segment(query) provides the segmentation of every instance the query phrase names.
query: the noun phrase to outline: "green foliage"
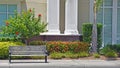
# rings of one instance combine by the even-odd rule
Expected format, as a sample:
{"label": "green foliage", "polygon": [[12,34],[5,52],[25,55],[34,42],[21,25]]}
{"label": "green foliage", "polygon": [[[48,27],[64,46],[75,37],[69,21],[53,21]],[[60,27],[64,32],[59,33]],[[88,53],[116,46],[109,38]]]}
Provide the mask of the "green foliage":
{"label": "green foliage", "polygon": [[105,46],[100,52],[100,53],[105,55],[107,57],[118,57],[118,56],[120,52],[120,44],[116,44],[112,45],[113,44],[109,44]]}
{"label": "green foliage", "polygon": [[117,57],[118,56],[117,53],[108,46],[104,47],[100,52],[102,54],[106,56],[107,57]]}
{"label": "green foliage", "polygon": [[16,12],[15,11],[15,15],[16,16],[12,17],[6,21],[6,26],[3,26],[2,31],[4,34],[13,35],[14,38],[20,38],[24,39],[29,38],[33,36],[39,35],[40,33],[46,31],[45,29],[47,24],[41,21],[41,14],[38,15],[38,18],[35,18],[34,10],[30,10],[28,11],[22,11],[22,13],[20,14]]}
{"label": "green foliage", "polygon": [[86,52],[80,52],[79,54],[78,52],[78,57],[88,57],[90,55]]}
{"label": "green foliage", "polygon": [[113,45],[111,44],[106,45],[111,49],[119,53],[120,53],[120,44],[115,44]]}
{"label": "green foliage", "polygon": [[46,42],[44,41],[34,41],[30,42],[30,45],[46,45]]}
{"label": "green foliage", "polygon": [[79,58],[80,55],[81,57],[80,53],[67,52],[65,53],[64,54],[64,55],[66,58],[70,58],[75,59]]}
{"label": "green foliage", "polygon": [[90,55],[86,52],[82,52],[78,53],[69,52],[61,53],[55,52],[50,54],[50,58],[54,59],[58,59],[67,58],[76,59],[82,57],[88,57]]}
{"label": "green foliage", "polygon": [[104,55],[108,52],[112,50],[108,47],[105,47],[100,50],[100,54]]}
{"label": "green foliage", "polygon": [[62,59],[64,55],[65,54],[55,52],[53,53],[49,56],[53,59]]}
{"label": "green foliage", "polygon": [[8,41],[18,41],[20,40],[12,37],[0,37],[0,42],[1,42],[5,41],[3,42]]}
{"label": "green foliage", "polygon": [[[92,32],[92,24],[90,23],[85,23],[82,25],[82,29],[83,33],[82,31],[83,37],[83,41],[86,42],[91,43],[92,37],[91,38]],[[99,51],[100,46],[101,48],[102,42],[102,34],[101,36],[102,32],[102,24],[98,23],[97,26],[97,38],[98,36],[97,41],[98,45],[97,46]]]}
{"label": "green foliage", "polygon": [[97,9],[98,12],[103,2],[103,0],[96,0],[96,4],[95,5]]}
{"label": "green foliage", "polygon": [[108,57],[114,57],[112,58],[118,57],[117,53],[113,50],[111,50],[111,51],[106,53],[105,56]]}
{"label": "green foliage", "polygon": [[96,53],[92,55],[96,58],[100,58],[100,55],[97,53]]}
{"label": "green foliage", "polygon": [[88,43],[80,42],[58,42],[54,41],[54,43],[52,40],[51,42],[47,42],[47,47],[50,52],[57,52],[64,53],[69,51],[75,53],[84,52],[88,52],[89,46],[89,44]]}
{"label": "green foliage", "polygon": [[88,43],[80,42],[69,42],[55,41],[43,42],[45,41],[34,41],[29,44],[31,45],[46,45],[47,47],[47,49],[50,53],[50,58],[55,59],[70,58],[75,58],[73,59],[83,57],[87,57],[90,55],[88,54],[89,44]]}
{"label": "green foliage", "polygon": [[3,42],[8,41],[16,41],[14,42],[19,41],[21,40],[17,37],[12,36],[14,35],[5,34],[2,32],[0,32],[0,42],[1,42],[5,41]]}
{"label": "green foliage", "polygon": [[92,24],[88,23],[86,23],[82,25],[82,29],[83,37],[83,41],[86,42],[90,43],[91,41],[92,36],[91,38],[92,30]]}
{"label": "green foliage", "polygon": [[8,55],[8,50],[9,46],[12,46],[23,45],[23,43],[17,42],[0,42],[0,59],[4,59],[8,58],[9,54]]}

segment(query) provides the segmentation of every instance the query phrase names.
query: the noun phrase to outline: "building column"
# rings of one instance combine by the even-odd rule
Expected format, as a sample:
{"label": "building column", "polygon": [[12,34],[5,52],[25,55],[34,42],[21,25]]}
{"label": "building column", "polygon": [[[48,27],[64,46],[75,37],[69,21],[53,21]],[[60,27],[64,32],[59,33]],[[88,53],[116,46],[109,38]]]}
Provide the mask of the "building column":
{"label": "building column", "polygon": [[78,0],[66,0],[65,9],[65,34],[70,34],[75,35],[73,34],[78,34],[78,27],[77,29],[78,23],[77,25],[78,21]]}
{"label": "building column", "polygon": [[47,16],[48,14],[47,18],[48,28],[47,26],[48,31],[47,34],[60,34],[59,26],[60,16],[60,0],[47,0]]}

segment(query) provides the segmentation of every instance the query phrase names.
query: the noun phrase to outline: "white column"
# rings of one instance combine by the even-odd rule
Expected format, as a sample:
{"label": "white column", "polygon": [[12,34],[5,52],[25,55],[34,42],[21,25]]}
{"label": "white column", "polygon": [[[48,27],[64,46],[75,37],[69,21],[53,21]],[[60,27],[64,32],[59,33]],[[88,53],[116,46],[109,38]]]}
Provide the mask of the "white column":
{"label": "white column", "polygon": [[77,29],[78,24],[77,26],[78,20],[78,0],[66,0],[65,9],[65,34],[78,34],[78,27]]}
{"label": "white column", "polygon": [[60,12],[60,0],[47,0],[47,16],[48,14],[47,18],[48,26],[48,30],[47,34],[60,34],[59,26]]}

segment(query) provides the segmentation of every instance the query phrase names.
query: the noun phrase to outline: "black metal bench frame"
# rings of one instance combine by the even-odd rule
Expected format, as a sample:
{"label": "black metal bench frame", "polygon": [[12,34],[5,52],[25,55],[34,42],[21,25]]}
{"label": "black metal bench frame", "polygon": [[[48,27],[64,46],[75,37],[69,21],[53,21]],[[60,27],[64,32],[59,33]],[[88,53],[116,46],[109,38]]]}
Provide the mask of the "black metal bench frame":
{"label": "black metal bench frame", "polygon": [[45,63],[47,63],[47,57],[49,54],[46,49],[46,46],[44,45],[35,46],[37,45],[33,46],[10,46],[9,49],[9,63],[11,63],[12,57],[13,56],[45,56]]}

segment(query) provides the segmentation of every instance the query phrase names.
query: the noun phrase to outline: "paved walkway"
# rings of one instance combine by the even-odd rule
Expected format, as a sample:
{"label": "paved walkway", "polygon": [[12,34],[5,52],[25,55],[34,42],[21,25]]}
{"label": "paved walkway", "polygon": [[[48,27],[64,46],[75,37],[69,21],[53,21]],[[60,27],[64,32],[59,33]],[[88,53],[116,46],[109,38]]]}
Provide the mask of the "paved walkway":
{"label": "paved walkway", "polygon": [[[120,68],[120,60],[114,60],[110,61],[104,60],[49,60],[48,58],[48,63],[44,63],[43,64],[44,60],[14,60],[14,62],[13,63],[9,63],[8,60],[0,60],[0,68]],[[39,62],[41,63],[38,63]]]}

